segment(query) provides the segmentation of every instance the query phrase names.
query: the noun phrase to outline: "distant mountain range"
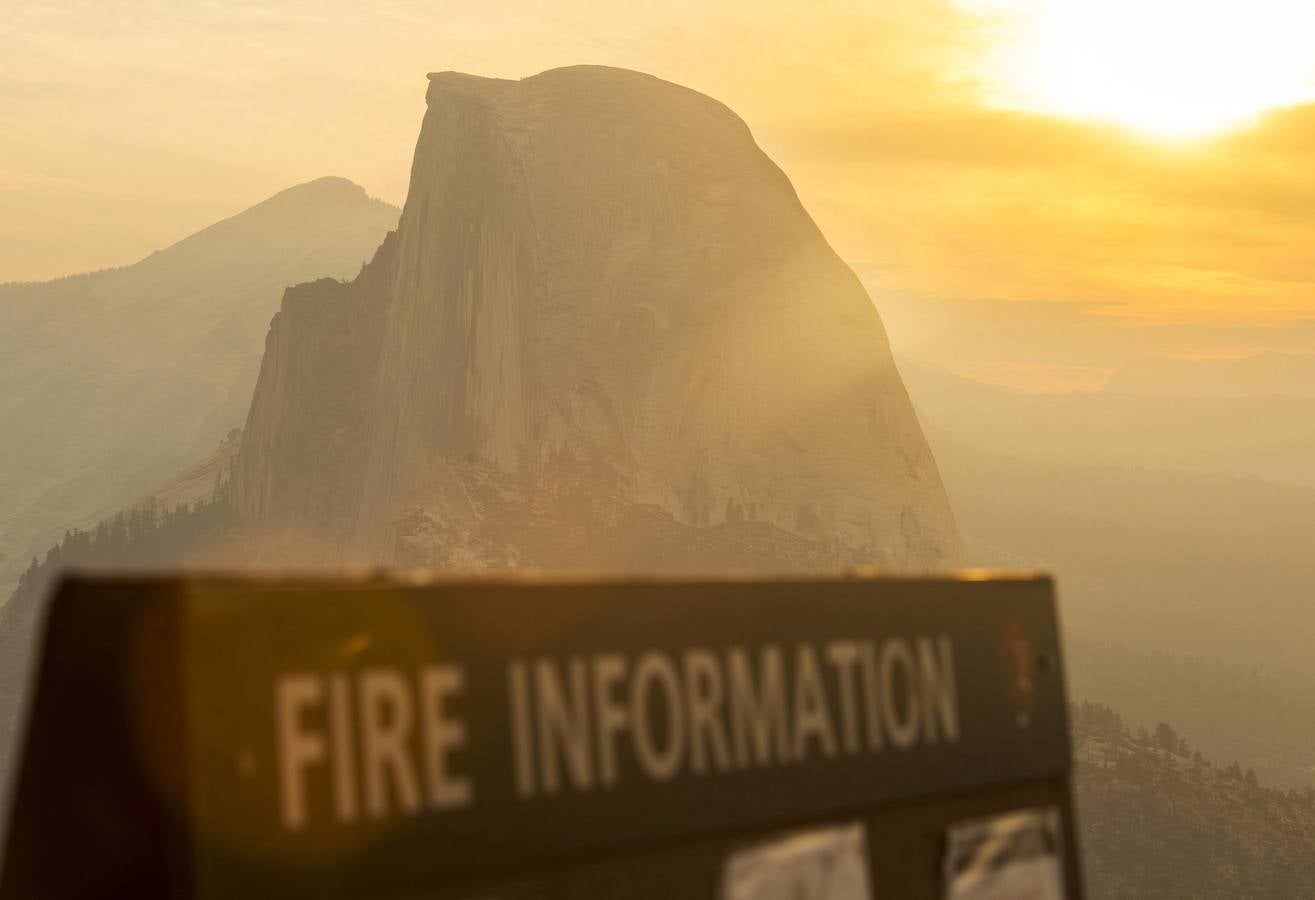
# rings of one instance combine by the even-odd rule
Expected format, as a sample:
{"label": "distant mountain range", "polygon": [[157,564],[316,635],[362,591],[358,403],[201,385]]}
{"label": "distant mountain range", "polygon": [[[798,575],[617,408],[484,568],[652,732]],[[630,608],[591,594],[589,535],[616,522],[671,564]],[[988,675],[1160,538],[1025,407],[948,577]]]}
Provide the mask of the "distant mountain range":
{"label": "distant mountain range", "polygon": [[1310,587],[1315,581],[1310,528],[1315,519],[1315,397],[1169,397],[1098,393],[1034,394],[987,385],[902,360],[901,368],[930,439],[966,540],[968,558],[981,565],[1041,566],[1058,572],[1068,627],[1137,646],[1203,655],[1315,676],[1308,648],[1315,639]]}
{"label": "distant mountain range", "polygon": [[1315,784],[1315,665],[1309,649],[1315,641],[1312,607],[1315,559],[1311,552],[1315,499],[1315,399],[1297,396],[1181,397],[1095,392],[1036,394],[989,385],[902,360],[901,367],[947,486],[970,562],[980,566],[1039,567],[1056,573],[1075,696],[1111,704],[1137,722],[1174,721],[1204,750],[1242,760],[1280,786]]}
{"label": "distant mountain range", "polygon": [[32,555],[42,553],[70,527],[88,527],[212,452],[232,429],[242,426],[259,368],[264,336],[286,286],[316,278],[354,276],[397,220],[399,209],[368,197],[362,188],[342,178],[324,178],[289,189],[129,266],[46,282],[0,284],[0,481],[0,592],[6,595]]}
{"label": "distant mountain range", "polygon": [[968,558],[979,565],[1040,567],[1057,572],[1067,627],[1140,647],[1203,655],[1315,676],[1309,648],[1315,640],[1315,619],[1310,616],[1312,573],[1310,523],[1315,521],[1315,489],[1262,480],[1133,467],[1067,465],[985,450],[935,426],[928,430],[965,538]]}
{"label": "distant mountain range", "polygon": [[1221,386],[1213,395],[1170,395],[1151,390],[1117,392],[1110,390],[1035,393],[984,383],[901,356],[898,363],[922,421],[980,450],[1016,459],[1078,468],[1113,467],[1257,479],[1315,488],[1315,391],[1294,387],[1291,395],[1245,394],[1239,382],[1225,392]]}
{"label": "distant mountain range", "polygon": [[1221,398],[1294,397],[1315,398],[1315,354],[1295,354],[1270,352],[1235,359],[1197,360],[1154,358],[1139,360],[1121,367],[1103,385],[1105,393],[1186,398],[1210,397]]}
{"label": "distant mountain range", "polygon": [[980,381],[1036,392],[1098,391],[1107,386],[1116,392],[1170,396],[1315,396],[1315,316],[1278,323],[1187,316],[1171,321],[1138,318],[1136,306],[1111,298],[1029,300],[930,296],[889,289],[890,275],[883,265],[855,264],[882,315],[893,345],[904,358]]}

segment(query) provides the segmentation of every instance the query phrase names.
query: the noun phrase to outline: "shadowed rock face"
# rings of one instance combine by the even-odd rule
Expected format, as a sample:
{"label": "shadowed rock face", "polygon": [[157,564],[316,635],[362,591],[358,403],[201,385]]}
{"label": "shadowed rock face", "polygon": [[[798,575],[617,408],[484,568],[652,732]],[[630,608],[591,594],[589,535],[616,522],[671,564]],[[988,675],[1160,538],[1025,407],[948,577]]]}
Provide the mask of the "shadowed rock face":
{"label": "shadowed rock face", "polygon": [[711,98],[642,74],[600,67],[572,67],[513,82],[445,73],[432,75],[402,221],[355,283],[316,282],[290,290],[270,332],[233,485],[239,512],[249,529],[284,535],[360,562],[488,566],[817,569],[860,563],[919,569],[957,561],[960,541],[937,470],[896,369],[877,313],[854,275],[828,246],[781,171],[758,149],[743,121]]}

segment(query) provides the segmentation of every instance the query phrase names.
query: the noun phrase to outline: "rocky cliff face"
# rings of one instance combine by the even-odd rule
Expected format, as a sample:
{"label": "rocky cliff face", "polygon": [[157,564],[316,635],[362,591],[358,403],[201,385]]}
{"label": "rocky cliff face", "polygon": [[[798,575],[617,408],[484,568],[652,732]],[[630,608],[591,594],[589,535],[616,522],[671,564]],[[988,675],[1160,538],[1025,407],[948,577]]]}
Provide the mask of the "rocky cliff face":
{"label": "rocky cliff face", "polygon": [[715,100],[646,75],[602,67],[574,67],[512,82],[445,73],[432,75],[401,224],[354,283],[316,282],[289,291],[271,329],[234,479],[233,495],[246,529],[285,535],[361,562],[488,566],[815,569],[860,563],[919,569],[957,560],[960,543],[940,478],[894,364],[880,320],[857,279],[829,247],[781,171],[758,149],[744,123]]}

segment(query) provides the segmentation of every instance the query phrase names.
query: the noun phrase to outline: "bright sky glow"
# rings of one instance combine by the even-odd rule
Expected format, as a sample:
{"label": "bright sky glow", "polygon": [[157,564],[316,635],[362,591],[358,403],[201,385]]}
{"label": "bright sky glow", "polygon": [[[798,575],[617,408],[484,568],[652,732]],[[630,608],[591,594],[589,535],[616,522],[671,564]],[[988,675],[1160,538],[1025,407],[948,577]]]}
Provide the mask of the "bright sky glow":
{"label": "bright sky glow", "polygon": [[967,6],[994,19],[1000,26],[1000,40],[987,76],[995,98],[1004,105],[1051,114],[1119,124],[1154,137],[1180,139],[1210,136],[1245,124],[1267,110],[1315,99],[1315,2],[1305,0],[961,0]]}

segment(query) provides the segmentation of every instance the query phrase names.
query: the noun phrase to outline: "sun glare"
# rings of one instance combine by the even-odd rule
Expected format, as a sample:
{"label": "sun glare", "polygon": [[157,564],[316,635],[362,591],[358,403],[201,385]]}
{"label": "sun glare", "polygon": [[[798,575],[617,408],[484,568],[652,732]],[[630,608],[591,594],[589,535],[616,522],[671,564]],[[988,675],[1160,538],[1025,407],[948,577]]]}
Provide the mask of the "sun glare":
{"label": "sun glare", "polygon": [[989,77],[998,102],[1039,112],[1116,123],[1159,138],[1201,138],[1243,125],[1266,110],[1315,98],[1315,0],[962,0],[967,5],[1002,26]]}

